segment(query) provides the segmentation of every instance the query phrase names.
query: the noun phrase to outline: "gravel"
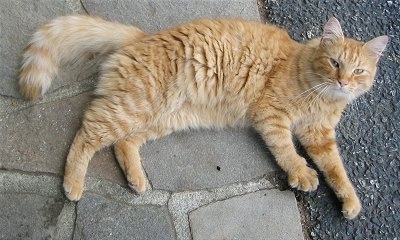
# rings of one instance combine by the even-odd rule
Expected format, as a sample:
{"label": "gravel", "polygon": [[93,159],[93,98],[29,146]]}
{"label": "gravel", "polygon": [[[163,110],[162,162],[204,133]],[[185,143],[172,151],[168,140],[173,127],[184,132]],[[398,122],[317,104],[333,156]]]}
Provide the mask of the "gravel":
{"label": "gravel", "polygon": [[398,107],[400,99],[400,68],[399,64],[400,42],[398,33],[400,32],[400,1],[336,1],[332,0],[318,1],[307,0],[299,1],[286,0],[274,1],[266,0],[265,4],[268,21],[288,29],[290,35],[295,39],[300,41],[309,39],[321,35],[323,25],[329,17],[334,16],[341,22],[345,35],[360,40],[367,41],[379,35],[388,35],[390,39],[389,46],[380,60],[378,73],[373,89],[347,107],[337,128],[337,136],[341,154],[350,178],[354,184],[362,202],[363,209],[359,217],[351,221],[345,220],[340,211],[340,204],[333,193],[322,179],[318,190],[309,194],[297,192],[299,205],[304,205],[306,211],[310,218],[305,221],[308,226],[304,226],[306,239],[397,239],[400,234],[400,171],[399,138],[400,120],[400,111]]}

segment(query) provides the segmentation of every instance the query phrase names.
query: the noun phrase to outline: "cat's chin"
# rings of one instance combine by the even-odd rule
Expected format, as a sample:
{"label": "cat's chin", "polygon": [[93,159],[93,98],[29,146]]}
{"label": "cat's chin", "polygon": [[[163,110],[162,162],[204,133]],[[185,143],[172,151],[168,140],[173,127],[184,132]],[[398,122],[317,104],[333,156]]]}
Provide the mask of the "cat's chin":
{"label": "cat's chin", "polygon": [[336,88],[330,88],[327,94],[332,100],[339,101],[345,101],[350,102],[356,98],[357,97],[354,93],[350,92],[347,90],[340,89]]}

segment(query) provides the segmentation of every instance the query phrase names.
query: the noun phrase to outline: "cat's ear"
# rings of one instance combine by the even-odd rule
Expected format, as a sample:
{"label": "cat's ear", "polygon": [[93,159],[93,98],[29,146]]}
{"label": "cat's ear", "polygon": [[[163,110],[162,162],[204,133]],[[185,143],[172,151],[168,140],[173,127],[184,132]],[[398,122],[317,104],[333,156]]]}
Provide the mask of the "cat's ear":
{"label": "cat's ear", "polygon": [[365,48],[369,50],[369,52],[373,54],[373,56],[377,58],[377,62],[385,49],[389,39],[389,37],[385,35],[374,38],[363,45],[363,48]]}
{"label": "cat's ear", "polygon": [[343,41],[344,37],[342,29],[339,22],[335,17],[331,17],[327,22],[324,27],[322,36],[321,41],[321,46],[325,46],[337,41]]}

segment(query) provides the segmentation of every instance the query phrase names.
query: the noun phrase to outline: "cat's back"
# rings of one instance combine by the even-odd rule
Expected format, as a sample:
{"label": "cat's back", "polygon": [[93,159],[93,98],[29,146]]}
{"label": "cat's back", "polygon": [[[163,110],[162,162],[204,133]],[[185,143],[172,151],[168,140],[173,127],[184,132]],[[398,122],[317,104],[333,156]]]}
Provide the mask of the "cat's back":
{"label": "cat's back", "polygon": [[[234,19],[198,19],[156,32],[149,34],[118,51],[104,66],[103,70],[123,69],[124,74],[115,74],[115,76],[125,76],[120,81],[124,84],[137,84],[137,75],[144,84],[155,82],[159,84],[157,89],[161,92],[178,88],[186,90],[190,93],[184,95],[199,97],[195,101],[210,103],[210,95],[217,99],[225,99],[230,96],[235,97],[254,96],[254,92],[261,89],[264,85],[263,81],[268,78],[280,61],[285,61],[297,43],[290,38],[286,31],[278,27],[260,22],[233,18]],[[108,81],[101,81],[98,89],[105,89],[108,85]]]}
{"label": "cat's back", "polygon": [[[206,70],[211,70],[219,76],[223,76],[231,78],[244,66],[255,65],[264,65],[266,71],[270,71],[277,59],[285,59],[298,44],[290,38],[286,31],[278,27],[257,21],[246,20],[237,18],[230,19],[198,19],[188,22],[157,32],[148,34],[147,36],[129,46],[126,50],[132,56],[141,56],[141,59],[148,64],[154,65],[152,69],[161,70],[169,70],[171,74],[176,74],[179,70],[179,65],[185,64],[187,68],[188,63],[193,67],[192,71],[196,72],[201,69]],[[190,71],[190,67],[185,69]],[[205,74],[210,76],[210,72]]]}
{"label": "cat's back", "polygon": [[[125,47],[112,56],[103,66],[103,75],[95,92],[100,95],[107,95],[111,92],[124,99],[137,98],[146,90],[146,103],[140,103],[151,109],[156,109],[160,118],[166,117],[162,114],[172,112],[180,119],[193,119],[193,126],[216,126],[235,125],[243,120],[249,104],[260,95],[270,74],[277,65],[277,61],[287,58],[292,41],[286,32],[280,28],[255,21],[250,21],[239,19],[199,19],[157,32],[148,34],[142,38]],[[174,117],[166,122],[177,122]],[[179,127],[178,121],[174,128]]]}
{"label": "cat's back", "polygon": [[170,31],[178,31],[182,33],[188,33],[194,36],[198,34],[206,36],[219,37],[233,36],[239,34],[242,36],[251,35],[255,36],[259,34],[264,34],[272,33],[278,31],[285,35],[286,31],[279,28],[273,25],[263,23],[259,21],[251,20],[247,20],[239,18],[205,18],[203,19],[197,19],[184,23],[178,25],[160,32],[163,34]]}
{"label": "cat's back", "polygon": [[[258,44],[261,47],[273,47],[271,44],[276,43],[275,47],[279,47],[278,44],[287,45],[293,42],[285,30],[273,25],[253,20],[247,20],[239,18],[229,18],[225,19],[197,19],[154,33],[148,35],[147,38],[143,38],[143,43],[152,42],[156,42],[160,39],[165,40],[171,40],[167,37],[171,37],[176,42],[180,42],[188,46],[193,45],[199,45],[202,43],[213,43],[217,42],[221,44],[230,44],[234,47],[244,46],[251,47]],[[165,42],[159,42],[165,46]],[[263,43],[270,43],[263,46]]]}

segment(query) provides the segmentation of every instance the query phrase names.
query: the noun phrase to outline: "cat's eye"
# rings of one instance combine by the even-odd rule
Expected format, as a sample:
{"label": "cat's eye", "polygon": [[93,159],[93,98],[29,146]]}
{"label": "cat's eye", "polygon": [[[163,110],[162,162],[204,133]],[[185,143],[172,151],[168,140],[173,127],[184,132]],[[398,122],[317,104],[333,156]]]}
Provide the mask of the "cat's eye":
{"label": "cat's eye", "polygon": [[331,58],[329,58],[329,61],[331,65],[335,68],[339,68],[339,64],[335,59]]}
{"label": "cat's eye", "polygon": [[354,74],[362,74],[364,71],[364,69],[356,69],[352,72],[354,72]]}

